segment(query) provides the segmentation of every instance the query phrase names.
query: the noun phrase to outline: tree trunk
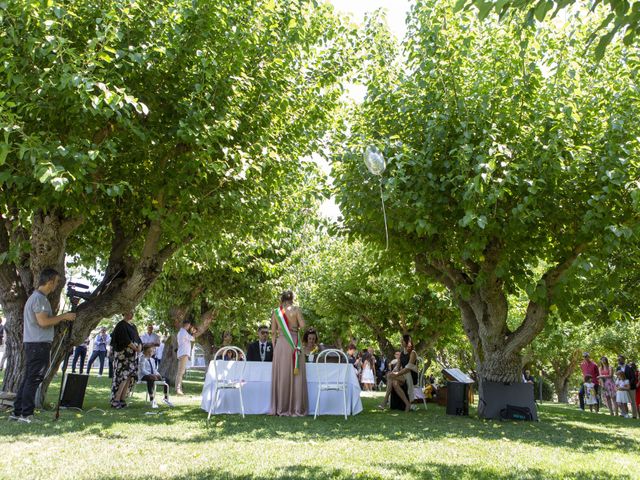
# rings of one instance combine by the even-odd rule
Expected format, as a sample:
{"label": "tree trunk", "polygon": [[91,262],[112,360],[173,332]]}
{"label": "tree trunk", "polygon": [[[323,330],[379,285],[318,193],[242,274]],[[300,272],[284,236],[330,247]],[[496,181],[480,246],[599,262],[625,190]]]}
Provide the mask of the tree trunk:
{"label": "tree trunk", "polygon": [[564,378],[560,378],[554,379],[554,388],[555,388],[559,403],[569,403],[568,393],[569,387],[569,376]]}
{"label": "tree trunk", "polygon": [[[158,246],[158,231],[150,227],[145,243],[144,254],[137,260],[127,257],[125,262],[127,246],[133,242],[133,238],[124,236],[114,223],[114,234],[108,266],[101,284],[93,293],[91,297],[80,304],[77,310],[77,318],[71,325],[70,336],[65,335],[66,325],[62,324],[56,326],[52,345],[50,368],[42,383],[39,398],[35,399],[39,405],[43,405],[47,390],[66,354],[72,346],[81,344],[102,319],[131,310],[138,304],[161,272],[163,265],[175,250],[177,245],[171,244],[162,248]],[[7,364],[2,391],[15,391],[22,380],[23,372],[22,346],[23,312],[29,287],[22,285],[25,295],[17,295],[13,304],[4,292],[12,292],[11,286],[17,284],[16,278],[37,278],[41,270],[49,265],[55,267],[64,278],[64,255],[68,236],[80,223],[78,219],[63,219],[52,213],[46,215],[35,215],[31,235],[30,269],[32,276],[20,272],[20,265],[0,264],[0,291],[3,310],[11,315],[8,323],[9,339]],[[49,296],[54,314],[57,310],[63,281],[58,289]],[[7,229],[0,228],[0,251],[7,251],[8,243]]]}
{"label": "tree trunk", "polygon": [[175,379],[176,377],[178,364],[176,352],[177,346],[177,333],[172,333],[165,343],[162,359],[159,368],[160,374],[167,379],[168,383],[173,387],[175,387]]}

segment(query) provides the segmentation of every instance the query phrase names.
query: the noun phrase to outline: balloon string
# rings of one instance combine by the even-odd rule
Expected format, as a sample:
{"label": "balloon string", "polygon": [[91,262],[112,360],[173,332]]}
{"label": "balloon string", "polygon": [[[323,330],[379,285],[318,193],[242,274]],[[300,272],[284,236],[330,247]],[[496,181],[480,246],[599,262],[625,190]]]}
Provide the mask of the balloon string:
{"label": "balloon string", "polygon": [[383,215],[385,228],[386,244],[386,250],[388,250],[389,245],[389,241],[388,230],[386,213],[383,195],[382,182],[382,177],[380,177],[380,190],[382,206]]}

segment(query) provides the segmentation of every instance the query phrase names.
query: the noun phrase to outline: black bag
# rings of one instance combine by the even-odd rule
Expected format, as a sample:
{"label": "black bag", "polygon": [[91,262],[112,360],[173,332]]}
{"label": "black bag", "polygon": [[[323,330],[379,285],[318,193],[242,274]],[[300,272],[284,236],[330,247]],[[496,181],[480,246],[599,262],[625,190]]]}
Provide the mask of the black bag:
{"label": "black bag", "polygon": [[533,419],[532,413],[528,407],[521,407],[517,406],[507,405],[506,408],[500,411],[500,416],[501,420],[515,420],[532,421]]}

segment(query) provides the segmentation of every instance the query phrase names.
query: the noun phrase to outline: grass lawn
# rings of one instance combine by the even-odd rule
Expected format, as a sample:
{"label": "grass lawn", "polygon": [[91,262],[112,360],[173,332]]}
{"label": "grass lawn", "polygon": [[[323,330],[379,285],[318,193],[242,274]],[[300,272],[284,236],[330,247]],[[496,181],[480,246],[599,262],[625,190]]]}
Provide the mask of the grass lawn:
{"label": "grass lawn", "polygon": [[[447,416],[442,408],[429,403],[428,409],[408,414],[376,411],[381,394],[363,399],[364,412],[346,421],[341,417],[295,419],[260,416],[218,416],[207,426],[206,415],[199,407],[202,380],[202,376],[187,381],[184,398],[174,397],[176,409],[160,408],[161,415],[150,415],[142,386],[138,386],[131,406],[123,410],[108,410],[109,379],[92,377],[85,401],[85,414],[63,411],[58,422],[53,422],[53,412],[45,411],[36,416],[41,423],[28,425],[0,419],[0,479],[142,479],[341,478],[406,479],[410,478],[503,479],[611,479],[640,478],[640,421],[580,412],[574,407],[546,404],[539,409],[539,423],[520,423],[483,421],[476,418]],[[57,389],[52,387],[48,398],[57,398]],[[97,411],[94,407],[106,409],[105,413]]]}

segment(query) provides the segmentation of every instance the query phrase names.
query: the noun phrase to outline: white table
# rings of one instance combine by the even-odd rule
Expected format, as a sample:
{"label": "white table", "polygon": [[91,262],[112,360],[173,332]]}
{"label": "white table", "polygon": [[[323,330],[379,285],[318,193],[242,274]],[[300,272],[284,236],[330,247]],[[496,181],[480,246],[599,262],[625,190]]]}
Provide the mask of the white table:
{"label": "white table", "polygon": [[[326,373],[329,378],[344,378],[344,369],[347,369],[347,415],[355,415],[361,412],[363,408],[360,396],[361,391],[355,370],[351,364],[324,364],[306,363],[309,409],[309,415],[314,415],[320,375]],[[270,414],[272,364],[268,362],[247,362],[244,373],[243,396],[245,414]],[[218,400],[215,406],[215,414],[241,414],[238,390],[234,389],[220,389],[218,393]],[[323,391],[320,400],[319,415],[343,415],[343,393],[338,391]],[[202,391],[201,409],[208,411],[210,403],[214,390],[215,378],[213,360],[210,364]],[[218,368],[231,369],[241,368],[241,362],[217,360]]]}

